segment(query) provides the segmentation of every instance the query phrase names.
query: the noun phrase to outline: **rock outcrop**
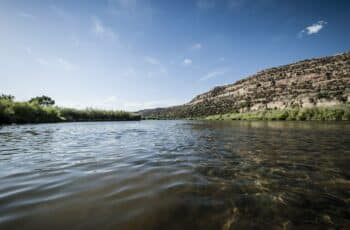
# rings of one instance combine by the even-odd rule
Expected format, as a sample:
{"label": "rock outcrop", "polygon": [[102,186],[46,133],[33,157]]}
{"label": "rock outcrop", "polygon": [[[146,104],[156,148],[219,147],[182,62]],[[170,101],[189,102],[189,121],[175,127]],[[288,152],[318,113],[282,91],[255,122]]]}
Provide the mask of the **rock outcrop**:
{"label": "rock outcrop", "polygon": [[345,53],[333,56],[306,60],[292,64],[264,70],[244,79],[238,81],[233,84],[218,86],[207,92],[199,95],[194,98],[190,102],[183,105],[166,108],[162,108],[140,111],[145,117],[168,118],[176,118],[195,117],[236,112],[256,111],[270,109],[279,109],[300,107],[329,106],[346,103],[350,102],[350,52]]}

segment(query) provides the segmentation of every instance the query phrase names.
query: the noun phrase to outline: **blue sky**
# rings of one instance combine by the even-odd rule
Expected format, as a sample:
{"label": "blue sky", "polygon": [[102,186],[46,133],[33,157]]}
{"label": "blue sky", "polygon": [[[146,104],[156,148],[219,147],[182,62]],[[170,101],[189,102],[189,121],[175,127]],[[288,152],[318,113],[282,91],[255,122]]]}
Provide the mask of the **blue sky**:
{"label": "blue sky", "polygon": [[336,54],[350,50],[350,1],[344,0],[294,1],[272,0],[229,0],[213,1],[209,0],[163,1],[142,0],[60,1],[0,0],[0,93],[14,94],[18,100],[25,100],[38,95],[48,95],[54,98],[58,105],[81,108],[90,107],[114,109],[134,110],[186,103],[197,94],[207,91],[217,85],[232,83],[265,68],[281,65],[308,58]]}

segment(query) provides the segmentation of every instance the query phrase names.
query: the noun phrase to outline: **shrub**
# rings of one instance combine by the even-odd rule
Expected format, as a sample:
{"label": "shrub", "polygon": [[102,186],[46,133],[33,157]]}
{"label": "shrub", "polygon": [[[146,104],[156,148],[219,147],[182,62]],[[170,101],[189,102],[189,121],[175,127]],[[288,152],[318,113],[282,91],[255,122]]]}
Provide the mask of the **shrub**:
{"label": "shrub", "polygon": [[292,108],[280,110],[267,110],[256,112],[235,113],[227,114],[220,116],[221,115],[209,116],[205,118],[208,120],[212,120],[220,118],[224,119],[237,120],[303,120],[350,120],[350,105],[346,104],[347,105],[341,105],[330,107],[324,107],[302,108]]}
{"label": "shrub", "polygon": [[5,99],[0,99],[0,123],[9,123],[13,122],[11,120],[14,114],[13,107],[13,102],[11,100]]}
{"label": "shrub", "polygon": [[49,105],[48,103],[41,103],[37,100],[33,100],[30,102],[17,102],[13,101],[13,98],[4,97],[0,99],[0,124],[19,123],[41,123],[48,122],[71,121],[117,121],[128,120],[140,120],[142,116],[135,114],[131,113],[122,111],[113,111],[92,109],[79,110],[75,109],[54,107]]}

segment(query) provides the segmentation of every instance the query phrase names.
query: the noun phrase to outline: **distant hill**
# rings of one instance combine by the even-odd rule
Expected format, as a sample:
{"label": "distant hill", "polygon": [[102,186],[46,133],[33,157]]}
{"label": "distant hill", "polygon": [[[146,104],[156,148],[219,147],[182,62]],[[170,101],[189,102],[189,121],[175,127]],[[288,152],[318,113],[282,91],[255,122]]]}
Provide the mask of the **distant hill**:
{"label": "distant hill", "polygon": [[218,86],[207,92],[194,97],[189,103],[182,105],[165,108],[158,108],[139,111],[145,118],[187,118],[229,113],[239,113],[253,111],[294,108],[305,108],[327,106],[332,106],[342,104],[350,103],[350,52],[346,52],[338,55],[326,57],[310,59],[291,64],[264,70],[232,84],[222,86]]}

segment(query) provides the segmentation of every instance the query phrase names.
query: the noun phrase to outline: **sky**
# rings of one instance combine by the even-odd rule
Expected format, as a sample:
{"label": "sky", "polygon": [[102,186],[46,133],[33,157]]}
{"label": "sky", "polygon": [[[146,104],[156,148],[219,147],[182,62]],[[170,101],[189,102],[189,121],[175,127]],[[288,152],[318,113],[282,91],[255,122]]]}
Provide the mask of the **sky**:
{"label": "sky", "polygon": [[59,106],[82,108],[88,107],[134,111],[147,108],[162,107],[186,103],[196,95],[204,92],[216,86],[232,83],[264,69],[315,57],[333,55],[350,50],[350,0],[315,0],[311,1],[297,0],[175,0],[101,0],[97,1],[43,0],[0,0],[0,93],[11,94],[21,101],[29,100],[33,96],[47,95],[53,98]]}

